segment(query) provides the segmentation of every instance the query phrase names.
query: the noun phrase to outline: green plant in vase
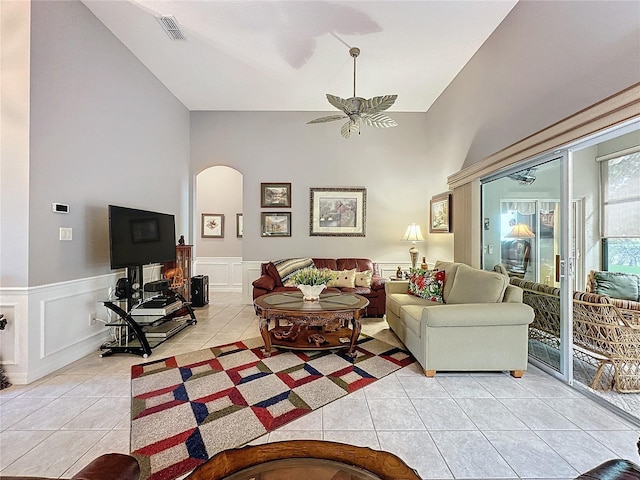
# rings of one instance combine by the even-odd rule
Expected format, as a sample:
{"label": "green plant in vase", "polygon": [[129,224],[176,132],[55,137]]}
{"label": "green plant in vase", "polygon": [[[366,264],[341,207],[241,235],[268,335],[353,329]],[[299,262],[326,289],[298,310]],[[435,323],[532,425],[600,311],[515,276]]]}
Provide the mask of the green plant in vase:
{"label": "green plant in vase", "polygon": [[300,270],[291,276],[290,281],[298,287],[303,294],[303,299],[310,301],[318,300],[319,296],[322,291],[330,281],[335,280],[336,276],[332,271],[325,269],[318,269],[314,267],[308,267]]}

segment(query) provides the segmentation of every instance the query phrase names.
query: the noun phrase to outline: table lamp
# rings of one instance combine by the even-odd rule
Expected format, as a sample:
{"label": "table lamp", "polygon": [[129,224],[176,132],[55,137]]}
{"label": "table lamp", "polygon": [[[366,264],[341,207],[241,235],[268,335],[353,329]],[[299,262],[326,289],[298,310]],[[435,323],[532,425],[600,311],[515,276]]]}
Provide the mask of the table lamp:
{"label": "table lamp", "polygon": [[412,269],[416,268],[419,250],[416,247],[416,242],[422,242],[425,240],[423,236],[419,225],[413,223],[408,226],[404,235],[401,239],[401,241],[413,242],[409,250],[412,265]]}
{"label": "table lamp", "polygon": [[520,258],[524,256],[524,240],[522,239],[534,238],[535,234],[531,230],[528,225],[522,223],[518,223],[513,226],[511,230],[504,238],[515,239],[517,240],[517,252],[518,258],[516,259],[520,262],[524,262],[524,258]]}

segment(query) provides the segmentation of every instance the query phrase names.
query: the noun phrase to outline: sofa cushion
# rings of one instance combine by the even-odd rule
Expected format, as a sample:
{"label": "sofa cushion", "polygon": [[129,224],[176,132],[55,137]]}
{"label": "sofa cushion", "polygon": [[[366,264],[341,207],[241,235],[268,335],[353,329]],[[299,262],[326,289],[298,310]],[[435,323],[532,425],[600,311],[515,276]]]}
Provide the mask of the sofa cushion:
{"label": "sofa cushion", "polygon": [[269,291],[273,290],[276,285],[276,282],[272,276],[263,275],[252,283],[254,287],[263,289]]}
{"label": "sofa cushion", "polygon": [[365,270],[367,271],[357,272],[356,271],[355,284],[356,287],[365,287],[369,288],[371,285],[372,277],[373,273],[372,270]]}
{"label": "sofa cushion", "polygon": [[594,272],[594,281],[595,285],[594,292],[601,295],[606,295],[610,297],[625,300],[640,301],[639,294],[638,277],[635,275],[616,272],[600,271]]}
{"label": "sofa cushion", "polygon": [[445,271],[445,282],[443,290],[443,299],[444,303],[449,303],[448,299],[458,267],[462,264],[454,262],[437,261],[435,265],[435,270],[440,270]]}
{"label": "sofa cushion", "polygon": [[358,258],[337,258],[336,261],[336,270],[349,270],[354,269],[357,271],[363,271],[370,270],[375,271],[374,264],[370,259]]}
{"label": "sofa cushion", "polygon": [[426,299],[440,303],[443,303],[442,293],[445,279],[445,271],[415,269],[409,278],[408,293]]}
{"label": "sofa cushion", "polygon": [[372,291],[370,288],[366,287],[358,287],[357,285],[353,288],[341,288],[340,291],[344,293],[351,293],[360,295],[364,296],[368,296],[371,295]]}
{"label": "sofa cushion", "polygon": [[283,283],[276,267],[272,262],[269,262],[266,266],[265,271],[266,269],[267,274],[272,277],[275,281],[275,286],[278,287],[282,287]]}
{"label": "sofa cushion", "polygon": [[496,303],[502,301],[507,285],[509,281],[508,277],[496,272],[476,269],[464,264],[460,264],[457,269],[448,297],[445,298],[446,303],[452,304],[477,303]]}
{"label": "sofa cushion", "polygon": [[333,271],[336,277],[336,278],[328,283],[328,286],[342,288],[355,288],[356,269],[351,270]]}
{"label": "sofa cushion", "polygon": [[435,302],[405,293],[392,293],[387,295],[387,307],[392,313],[398,317],[400,317],[401,308],[407,305],[416,305],[420,307],[423,307],[431,305],[440,305],[439,303]]}
{"label": "sofa cushion", "polygon": [[319,269],[326,268],[330,270],[340,270],[337,266],[336,259],[330,258],[313,258],[314,265]]}

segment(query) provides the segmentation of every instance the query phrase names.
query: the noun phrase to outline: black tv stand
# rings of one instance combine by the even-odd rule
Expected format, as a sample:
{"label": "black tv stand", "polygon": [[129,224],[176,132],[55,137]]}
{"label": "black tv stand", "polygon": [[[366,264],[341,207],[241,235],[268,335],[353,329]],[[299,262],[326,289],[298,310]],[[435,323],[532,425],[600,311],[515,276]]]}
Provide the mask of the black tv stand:
{"label": "black tv stand", "polygon": [[[161,302],[154,303],[161,298],[155,296],[147,301],[139,302],[138,298],[142,293],[142,288],[132,289],[129,295],[126,299],[102,301],[103,305],[110,310],[116,313],[118,320],[114,322],[106,323],[105,326],[112,328],[113,338],[100,346],[101,357],[109,356],[115,353],[123,353],[136,354],[146,358],[152,353],[152,349],[161,344],[188,326],[197,324],[197,320],[191,304],[179,293],[171,291],[163,292]],[[142,267],[134,267],[128,270],[129,285],[142,284]],[[122,303],[126,303],[126,307],[122,309]]]}

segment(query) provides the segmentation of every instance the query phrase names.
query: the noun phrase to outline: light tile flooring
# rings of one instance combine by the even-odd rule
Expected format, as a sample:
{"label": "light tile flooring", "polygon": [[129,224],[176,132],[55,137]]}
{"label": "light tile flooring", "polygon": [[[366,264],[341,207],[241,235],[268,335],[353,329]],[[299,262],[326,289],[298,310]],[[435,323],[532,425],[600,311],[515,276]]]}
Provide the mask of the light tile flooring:
{"label": "light tile flooring", "polygon": [[[572,478],[606,460],[621,457],[640,462],[635,446],[640,430],[532,366],[522,379],[515,379],[505,374],[439,374],[434,378],[426,378],[414,364],[258,439],[254,443],[293,439],[322,439],[349,443],[395,452],[426,479],[474,478]],[[111,451],[129,453],[130,366],[143,361],[139,356],[117,355],[102,359],[94,353],[30,385],[13,387],[0,391],[0,475],[34,475],[68,478],[98,455]],[[151,359],[163,357],[257,336],[258,328],[252,306],[241,304],[239,294],[214,293],[208,306],[197,310],[198,324],[185,330],[155,350]],[[364,319],[364,332],[393,343],[398,342],[382,319]]]}

